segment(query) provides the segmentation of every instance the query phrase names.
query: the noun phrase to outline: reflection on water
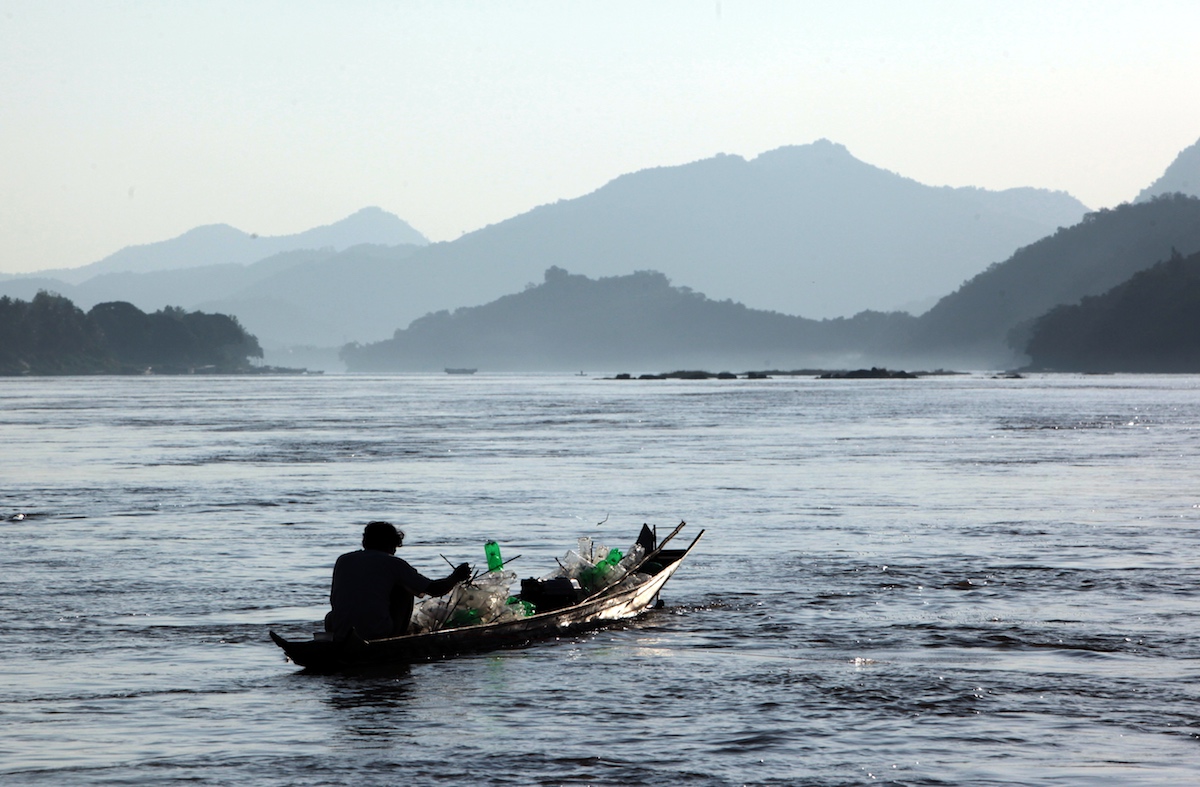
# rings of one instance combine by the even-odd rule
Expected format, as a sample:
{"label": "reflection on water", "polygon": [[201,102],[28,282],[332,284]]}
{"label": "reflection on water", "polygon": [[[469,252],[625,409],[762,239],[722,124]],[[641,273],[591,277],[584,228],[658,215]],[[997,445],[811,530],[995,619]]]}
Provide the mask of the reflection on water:
{"label": "reflection on water", "polygon": [[311,679],[323,681],[327,688],[327,702],[335,709],[386,709],[403,706],[411,692],[411,668],[407,666],[376,667],[370,671],[360,671],[348,676],[311,676]]}
{"label": "reflection on water", "polygon": [[407,668],[394,668],[390,677],[382,670],[376,670],[373,675],[359,674],[348,676],[304,676],[321,682],[325,701],[342,730],[355,738],[392,740],[412,736],[408,729],[412,717],[408,712],[412,696],[411,674]]}

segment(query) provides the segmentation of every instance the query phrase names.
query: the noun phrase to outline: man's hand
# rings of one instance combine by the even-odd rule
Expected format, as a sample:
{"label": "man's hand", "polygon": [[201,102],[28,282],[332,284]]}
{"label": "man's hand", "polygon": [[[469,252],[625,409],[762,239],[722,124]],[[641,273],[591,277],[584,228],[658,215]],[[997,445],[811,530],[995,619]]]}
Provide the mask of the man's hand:
{"label": "man's hand", "polygon": [[457,583],[463,582],[470,578],[471,572],[469,565],[465,562],[458,565],[454,570],[452,576],[453,580]]}

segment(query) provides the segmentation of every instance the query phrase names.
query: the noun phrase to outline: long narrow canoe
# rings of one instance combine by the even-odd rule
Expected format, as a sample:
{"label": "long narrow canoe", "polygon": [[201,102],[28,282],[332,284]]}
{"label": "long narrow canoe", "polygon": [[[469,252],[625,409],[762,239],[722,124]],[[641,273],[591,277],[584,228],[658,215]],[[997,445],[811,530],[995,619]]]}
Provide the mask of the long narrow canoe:
{"label": "long narrow canoe", "polygon": [[601,627],[639,616],[655,605],[664,586],[701,539],[705,531],[700,531],[686,549],[673,550],[664,548],[685,524],[681,523],[662,543],[651,549],[630,574],[641,574],[646,578],[639,583],[624,582],[565,608],[535,614],[514,620],[444,629],[432,632],[369,640],[353,635],[339,642],[326,639],[288,640],[271,630],[270,636],[293,663],[312,671],[327,672],[373,666],[420,662],[522,645]]}

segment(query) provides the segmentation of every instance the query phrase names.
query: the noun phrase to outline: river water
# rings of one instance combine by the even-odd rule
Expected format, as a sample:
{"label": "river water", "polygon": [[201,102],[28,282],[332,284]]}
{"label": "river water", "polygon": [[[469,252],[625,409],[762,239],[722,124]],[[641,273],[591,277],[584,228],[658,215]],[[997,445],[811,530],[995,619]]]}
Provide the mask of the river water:
{"label": "river water", "polygon": [[[1194,783],[1200,761],[1200,483],[1200,378],[1189,376],[1044,376],[999,380],[983,374],[905,380],[615,381],[573,376],[402,376],[0,379],[0,768],[3,784],[479,785],[1149,785]],[[542,575],[582,534],[624,549],[643,523],[706,535],[663,594],[667,606],[634,624],[524,648],[368,675],[318,676],[299,671],[267,638],[268,629],[306,637],[326,611],[329,574],[336,555],[356,547],[364,522],[394,520],[409,533],[401,554],[430,576],[449,572],[443,558],[482,563],[484,541],[495,538],[521,576]]]}

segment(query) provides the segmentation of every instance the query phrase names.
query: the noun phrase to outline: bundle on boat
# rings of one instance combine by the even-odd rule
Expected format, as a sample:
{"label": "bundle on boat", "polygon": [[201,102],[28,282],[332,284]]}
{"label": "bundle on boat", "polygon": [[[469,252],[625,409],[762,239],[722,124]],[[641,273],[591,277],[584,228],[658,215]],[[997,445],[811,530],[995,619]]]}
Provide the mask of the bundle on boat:
{"label": "bundle on boat", "polygon": [[660,543],[656,531],[644,524],[634,544],[624,551],[598,544],[589,537],[579,538],[577,549],[568,551],[547,575],[522,580],[517,594],[510,594],[518,574],[506,568],[495,541],[484,546],[489,568],[443,597],[422,599],[414,605],[409,631],[405,635],[367,640],[354,634],[339,641],[318,635],[309,640],[289,640],[272,631],[269,635],[294,663],[311,670],[327,671],[381,664],[400,664],[527,644],[636,617],[658,604],[660,591],[703,535],[701,530],[684,550],[665,548],[687,524],[681,521]]}
{"label": "bundle on boat", "polygon": [[579,538],[578,551],[569,551],[557,561],[557,568],[539,579],[522,579],[520,597],[540,611],[551,611],[574,605],[586,597],[606,591],[613,587],[622,588],[632,587],[648,580],[650,575],[638,570],[646,553],[643,541],[653,544],[653,532],[646,530],[647,535],[641,536],[624,555],[619,549],[611,549],[595,543],[587,536]]}
{"label": "bundle on boat", "polygon": [[521,619],[531,613],[516,597],[510,595],[510,586],[517,576],[515,572],[502,570],[489,572],[455,587],[447,596],[426,598],[415,603],[408,633],[417,634],[464,626]]}
{"label": "bundle on boat", "polygon": [[498,543],[488,541],[484,548],[490,570],[456,587],[447,596],[422,599],[415,603],[408,631],[412,635],[471,625],[519,620],[539,612],[555,611],[578,604],[583,599],[616,587],[632,587],[650,579],[650,575],[636,570],[647,552],[643,541],[653,544],[653,532],[647,529],[648,536],[642,536],[626,552],[595,543],[590,536],[579,537],[577,550],[572,550],[556,560],[557,568],[542,577],[522,579],[519,594],[511,596],[510,589],[518,574],[505,568]]}

